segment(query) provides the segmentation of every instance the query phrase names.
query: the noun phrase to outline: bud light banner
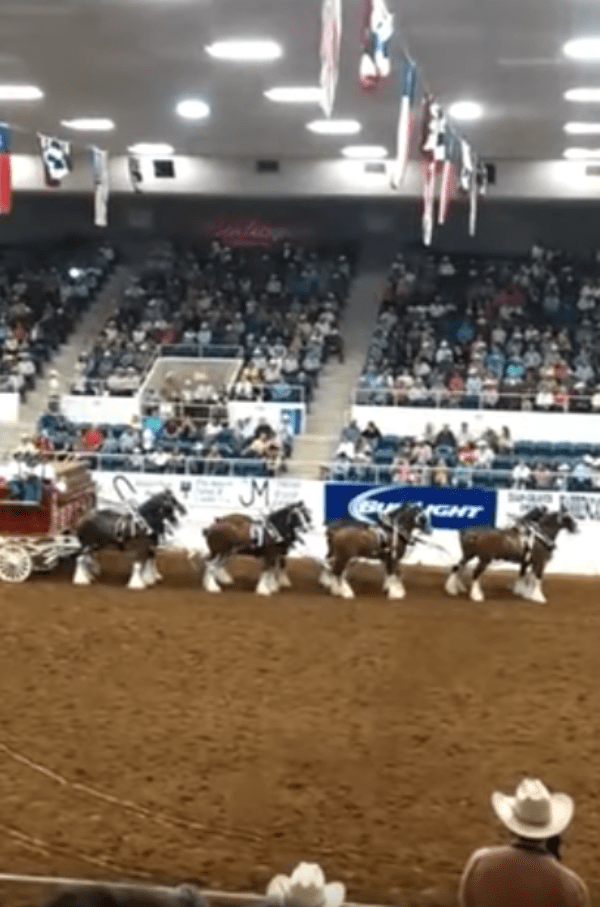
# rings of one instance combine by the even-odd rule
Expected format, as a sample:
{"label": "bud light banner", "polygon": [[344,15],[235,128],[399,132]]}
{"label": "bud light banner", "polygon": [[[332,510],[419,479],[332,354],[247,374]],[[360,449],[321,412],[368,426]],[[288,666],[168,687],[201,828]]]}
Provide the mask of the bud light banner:
{"label": "bud light banner", "polygon": [[496,519],[496,493],[477,488],[462,488],[399,486],[379,486],[344,483],[327,483],[325,494],[325,522],[350,519],[372,524],[384,513],[395,508],[404,501],[419,503],[426,507],[433,529],[458,530],[480,526],[494,526]]}

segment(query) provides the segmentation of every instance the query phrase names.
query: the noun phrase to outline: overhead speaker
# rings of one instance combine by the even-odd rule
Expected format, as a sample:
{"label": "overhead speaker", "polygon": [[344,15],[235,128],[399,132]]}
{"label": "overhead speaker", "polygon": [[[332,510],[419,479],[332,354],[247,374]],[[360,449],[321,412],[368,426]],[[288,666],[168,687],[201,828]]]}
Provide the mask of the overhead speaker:
{"label": "overhead speaker", "polygon": [[486,169],[488,185],[496,185],[496,165],[493,163],[486,163],[485,165]]}
{"label": "overhead speaker", "polygon": [[373,162],[368,162],[364,164],[364,172],[370,174],[385,174],[387,171],[386,164],[383,162],[375,161]]}
{"label": "overhead speaker", "polygon": [[171,159],[165,159],[163,160],[154,160],[153,163],[155,178],[175,178],[175,172],[174,161]]}
{"label": "overhead speaker", "polygon": [[277,160],[265,160],[257,160],[255,166],[256,172],[264,174],[271,173],[278,173],[280,170],[280,162]]}

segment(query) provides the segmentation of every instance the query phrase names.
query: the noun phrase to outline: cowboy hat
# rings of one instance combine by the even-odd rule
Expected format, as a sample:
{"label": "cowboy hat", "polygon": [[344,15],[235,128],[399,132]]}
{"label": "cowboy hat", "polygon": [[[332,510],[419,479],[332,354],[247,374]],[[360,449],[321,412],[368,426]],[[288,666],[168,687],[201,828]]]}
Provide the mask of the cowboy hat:
{"label": "cowboy hat", "polygon": [[562,833],[570,823],[574,812],[574,803],[571,797],[562,793],[551,794],[541,780],[535,779],[524,779],[518,786],[514,796],[507,796],[499,792],[493,793],[491,798],[492,806],[498,818],[509,830],[518,836],[527,839],[543,840]]}
{"label": "cowboy hat", "polygon": [[291,876],[279,875],[272,879],[267,889],[267,898],[280,904],[291,905],[295,907],[341,907],[345,898],[345,886],[339,882],[326,883],[324,874],[319,864],[302,863],[296,867]]}

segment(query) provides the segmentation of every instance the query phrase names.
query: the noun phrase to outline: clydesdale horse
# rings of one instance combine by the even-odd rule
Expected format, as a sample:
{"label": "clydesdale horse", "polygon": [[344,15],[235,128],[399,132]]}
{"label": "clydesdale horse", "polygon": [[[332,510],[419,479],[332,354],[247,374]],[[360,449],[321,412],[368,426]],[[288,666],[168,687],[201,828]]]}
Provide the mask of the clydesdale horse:
{"label": "clydesdale horse", "polygon": [[400,565],[416,531],[431,532],[426,510],[419,504],[404,502],[397,508],[380,517],[378,524],[371,526],[357,522],[347,521],[331,524],[327,530],[328,553],[326,563],[319,580],[333,594],[349,599],[355,596],[347,578],[347,571],[351,563],[357,561],[375,561],[384,565],[385,573],[383,588],[390,599],[403,599],[406,593],[400,573]]}
{"label": "clydesdale horse", "polygon": [[[541,586],[544,571],[554,552],[557,536],[563,529],[571,533],[577,532],[577,521],[562,505],[558,511],[550,512],[543,508],[537,508],[521,518],[516,525],[507,529],[479,528],[460,532],[462,560],[453,567],[445,585],[446,592],[454,596],[467,591],[473,601],[484,601],[484,596],[479,579],[491,562],[499,560],[520,564],[520,575],[513,589],[514,593],[530,601],[541,603],[547,602]],[[468,575],[468,565],[473,560],[477,561],[472,577]]]}

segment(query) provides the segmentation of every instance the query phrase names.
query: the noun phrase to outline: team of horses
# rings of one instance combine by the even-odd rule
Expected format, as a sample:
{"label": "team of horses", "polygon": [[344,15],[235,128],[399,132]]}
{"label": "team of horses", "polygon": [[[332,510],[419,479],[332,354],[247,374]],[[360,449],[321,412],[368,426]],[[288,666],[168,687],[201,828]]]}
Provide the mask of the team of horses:
{"label": "team of horses", "polygon": [[[250,556],[260,561],[261,569],[255,592],[266,597],[291,585],[286,569],[286,559],[312,527],[311,514],[303,501],[297,501],[259,518],[242,513],[233,513],[217,518],[204,532],[203,556],[199,557],[200,543],[189,559],[201,568],[203,588],[210,593],[218,593],[234,582],[228,568],[229,559],[238,555]],[[504,530],[485,526],[460,532],[461,559],[451,570],[445,584],[446,593],[453,596],[466,592],[473,601],[484,601],[480,578],[491,562],[511,562],[519,565],[519,576],[513,588],[515,594],[533,602],[545,602],[542,579],[561,531],[576,532],[578,524],[563,506],[555,512],[536,507]],[[99,576],[100,568],[96,555],[104,549],[113,548],[130,553],[133,559],[128,588],[145,589],[161,580],[156,563],[156,551],[178,527],[187,510],[169,488],[152,495],[140,505],[125,499],[120,488],[121,504],[96,509],[77,529],[80,551],[76,559],[73,583],[86,586]],[[430,524],[426,508],[419,504],[404,502],[385,511],[371,525],[349,520],[331,523],[326,529],[327,554],[319,578],[320,584],[334,595],[349,599],[355,596],[347,574],[354,563],[367,562],[383,565],[383,588],[389,599],[403,599],[406,593],[402,576],[402,564],[408,551],[416,544],[429,544]]]}

